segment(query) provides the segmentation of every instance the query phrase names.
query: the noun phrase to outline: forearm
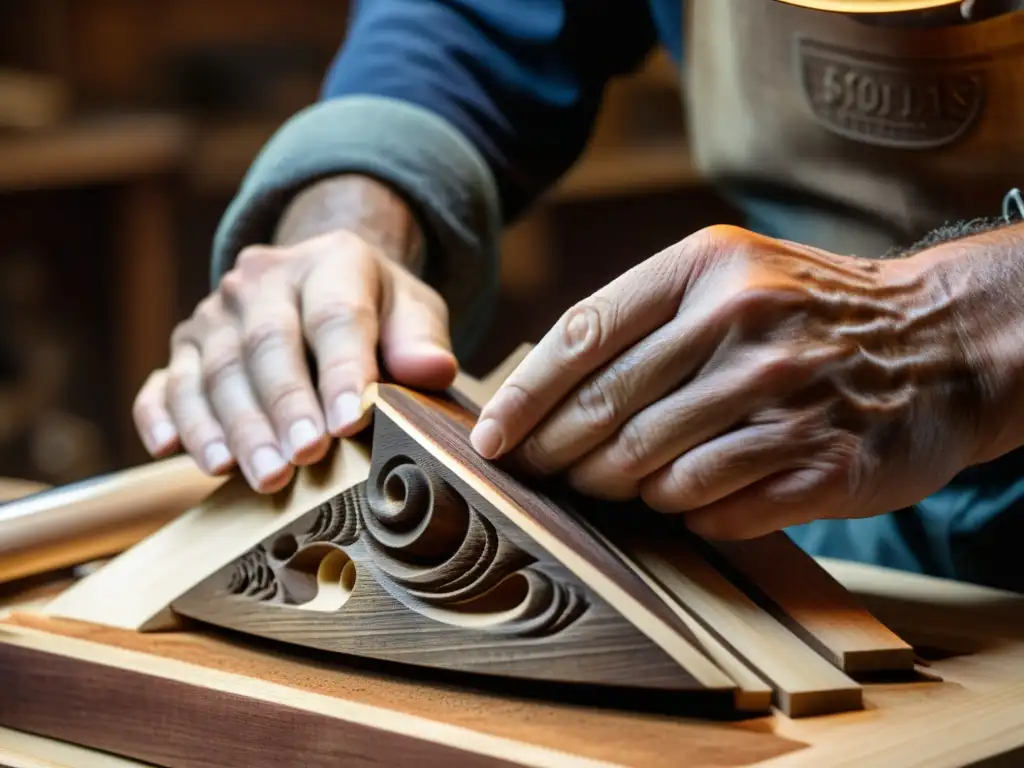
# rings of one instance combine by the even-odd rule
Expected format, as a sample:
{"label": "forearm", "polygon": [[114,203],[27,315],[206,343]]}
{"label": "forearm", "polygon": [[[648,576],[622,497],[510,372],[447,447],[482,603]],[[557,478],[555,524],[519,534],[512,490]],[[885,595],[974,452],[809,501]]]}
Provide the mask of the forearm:
{"label": "forearm", "polygon": [[417,275],[423,274],[424,238],[422,228],[406,200],[385,184],[366,176],[347,174],[316,182],[298,194],[285,210],[275,231],[274,244],[287,246],[336,230],[349,230],[379,249],[384,255]]}

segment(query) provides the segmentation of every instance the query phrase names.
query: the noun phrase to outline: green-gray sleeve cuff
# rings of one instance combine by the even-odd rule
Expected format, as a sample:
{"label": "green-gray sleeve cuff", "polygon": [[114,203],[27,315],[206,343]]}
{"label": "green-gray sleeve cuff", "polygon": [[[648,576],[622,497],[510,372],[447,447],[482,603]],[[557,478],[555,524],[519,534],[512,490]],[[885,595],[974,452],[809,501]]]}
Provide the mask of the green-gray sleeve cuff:
{"label": "green-gray sleeve cuff", "polygon": [[250,244],[269,243],[284,209],[301,189],[326,177],[347,173],[362,173],[387,183],[409,200],[416,209],[427,240],[425,277],[445,299],[450,309],[452,337],[456,354],[462,359],[471,352],[486,329],[497,293],[499,241],[502,227],[500,204],[495,182],[482,156],[461,133],[439,116],[418,106],[385,97],[354,96],[318,103],[296,114],[279,129],[257,156],[220,223],[214,239],[211,277],[214,287],[242,249]]}

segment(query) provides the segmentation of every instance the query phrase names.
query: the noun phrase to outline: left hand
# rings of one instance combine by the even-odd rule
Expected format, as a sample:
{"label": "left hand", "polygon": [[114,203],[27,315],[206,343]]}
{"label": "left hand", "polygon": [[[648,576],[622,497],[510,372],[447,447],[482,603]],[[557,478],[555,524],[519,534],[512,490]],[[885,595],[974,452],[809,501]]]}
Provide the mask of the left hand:
{"label": "left hand", "polygon": [[915,503],[945,485],[977,452],[978,381],[944,282],[913,257],[886,261],[841,256],[729,227],[711,227],[650,258],[565,313],[484,408],[472,436],[474,447],[487,459],[509,454],[529,471],[542,474],[566,473],[570,484],[587,495],[616,500],[640,497],[657,511],[686,514],[690,528],[709,538],[749,538],[822,517],[857,517],[883,513]]}

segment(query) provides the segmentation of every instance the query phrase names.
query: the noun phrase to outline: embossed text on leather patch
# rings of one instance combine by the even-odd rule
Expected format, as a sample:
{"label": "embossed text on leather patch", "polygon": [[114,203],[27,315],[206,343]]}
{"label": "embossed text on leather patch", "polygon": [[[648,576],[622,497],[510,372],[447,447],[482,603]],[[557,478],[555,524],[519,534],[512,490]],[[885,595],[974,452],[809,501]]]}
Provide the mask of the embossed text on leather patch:
{"label": "embossed text on leather patch", "polygon": [[799,65],[803,91],[816,118],[828,129],[850,139],[879,146],[914,149],[934,148],[953,142],[969,129],[982,111],[986,98],[985,72],[976,58],[968,62],[885,59],[801,39],[798,43]]}

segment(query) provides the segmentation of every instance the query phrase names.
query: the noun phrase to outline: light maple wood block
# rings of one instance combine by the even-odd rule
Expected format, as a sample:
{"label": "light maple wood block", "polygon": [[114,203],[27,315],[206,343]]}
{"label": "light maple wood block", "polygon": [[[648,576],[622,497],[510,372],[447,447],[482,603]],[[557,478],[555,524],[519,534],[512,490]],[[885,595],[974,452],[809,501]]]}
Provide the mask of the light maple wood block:
{"label": "light maple wood block", "polygon": [[172,628],[179,620],[169,609],[171,602],[229,561],[245,552],[272,531],[347,488],[365,480],[369,465],[367,450],[355,441],[339,441],[326,461],[300,472],[295,482],[277,495],[255,495],[239,475],[229,480],[213,494],[76,585],[47,606],[48,614],[140,631]]}

